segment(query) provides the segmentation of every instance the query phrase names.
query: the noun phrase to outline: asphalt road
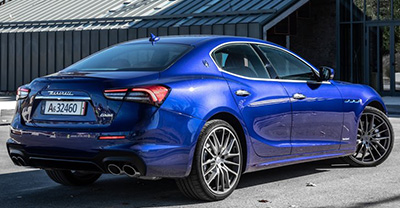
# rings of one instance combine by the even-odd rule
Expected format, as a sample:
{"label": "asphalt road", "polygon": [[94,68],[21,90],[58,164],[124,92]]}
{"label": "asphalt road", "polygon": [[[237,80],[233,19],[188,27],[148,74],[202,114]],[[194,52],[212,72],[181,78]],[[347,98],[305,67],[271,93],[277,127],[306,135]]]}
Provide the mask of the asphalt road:
{"label": "asphalt road", "polygon": [[[328,160],[297,165],[272,169],[243,175],[236,191],[227,199],[222,201],[209,203],[187,199],[180,193],[173,180],[146,181],[133,179],[125,176],[119,176],[103,175],[98,182],[90,186],[84,187],[65,187],[52,182],[42,170],[30,169],[14,166],[8,156],[4,145],[8,134],[8,126],[0,126],[0,207],[136,207],[284,207],[400,207],[400,145],[400,118],[391,118],[396,134],[395,146],[391,155],[386,162],[377,167],[367,168],[354,168],[341,164],[340,160]],[[310,182],[317,185],[313,187],[305,185]]]}

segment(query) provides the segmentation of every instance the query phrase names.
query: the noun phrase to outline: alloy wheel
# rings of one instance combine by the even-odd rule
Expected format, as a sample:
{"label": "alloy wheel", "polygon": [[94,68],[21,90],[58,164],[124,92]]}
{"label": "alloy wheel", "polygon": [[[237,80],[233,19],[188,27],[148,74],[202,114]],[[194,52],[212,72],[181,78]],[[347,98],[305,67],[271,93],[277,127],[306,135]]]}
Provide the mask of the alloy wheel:
{"label": "alloy wheel", "polygon": [[387,155],[390,150],[391,145],[392,141],[392,137],[389,125],[386,120],[379,115],[372,113],[364,113],[361,117],[359,123],[357,137],[357,144],[355,153],[351,156],[353,160],[363,164],[371,164],[375,163],[383,158]]}
{"label": "alloy wheel", "polygon": [[224,194],[230,191],[240,176],[242,158],[241,157],[241,151],[238,139],[232,131],[225,127],[218,127],[211,131],[208,135],[202,149],[201,158],[201,169],[204,182],[205,181],[206,185],[210,191],[216,194]]}

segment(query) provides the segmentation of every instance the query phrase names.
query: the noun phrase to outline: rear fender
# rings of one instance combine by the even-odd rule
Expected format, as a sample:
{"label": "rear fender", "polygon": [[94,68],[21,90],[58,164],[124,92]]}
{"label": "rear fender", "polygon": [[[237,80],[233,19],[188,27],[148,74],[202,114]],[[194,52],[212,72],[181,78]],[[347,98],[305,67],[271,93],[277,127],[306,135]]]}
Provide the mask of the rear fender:
{"label": "rear fender", "polygon": [[[236,117],[241,124],[246,138],[246,143],[247,147],[251,147],[248,133],[236,104],[231,95],[230,89],[226,82],[226,80],[221,77],[215,76],[189,76],[185,77],[180,77],[163,82],[172,89],[169,95],[160,108],[164,110],[181,114],[200,119],[205,122],[201,126],[198,126],[193,143],[191,142],[187,143],[190,150],[189,162],[191,165],[198,137],[206,121],[208,121],[212,116],[222,112],[228,113]],[[247,148],[247,153],[249,159],[252,154],[253,156],[252,148]],[[188,175],[190,172],[190,168],[187,173]],[[181,127],[177,126],[175,127],[179,128]]]}

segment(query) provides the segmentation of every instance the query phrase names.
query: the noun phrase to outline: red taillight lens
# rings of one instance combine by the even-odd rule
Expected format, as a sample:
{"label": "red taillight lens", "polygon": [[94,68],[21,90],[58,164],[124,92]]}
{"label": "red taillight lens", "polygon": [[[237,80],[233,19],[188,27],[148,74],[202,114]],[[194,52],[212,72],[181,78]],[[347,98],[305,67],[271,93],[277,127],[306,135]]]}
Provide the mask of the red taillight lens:
{"label": "red taillight lens", "polygon": [[110,140],[121,139],[125,139],[125,136],[101,136],[100,135],[99,140]]}
{"label": "red taillight lens", "polygon": [[129,90],[127,89],[112,89],[110,90],[105,90],[104,93],[105,97],[111,99],[119,100],[123,100],[125,96],[127,91]]}
{"label": "red taillight lens", "polygon": [[16,98],[17,100],[26,98],[27,97],[28,97],[30,90],[26,88],[20,87],[19,87],[17,91],[17,95]]}
{"label": "red taillight lens", "polygon": [[105,96],[110,99],[122,100],[124,99],[130,101],[145,103],[147,103],[155,105],[161,105],[162,103],[166,98],[169,92],[169,88],[159,85],[153,85],[155,86],[136,87],[129,90],[127,89],[121,89],[105,90],[104,93]]}

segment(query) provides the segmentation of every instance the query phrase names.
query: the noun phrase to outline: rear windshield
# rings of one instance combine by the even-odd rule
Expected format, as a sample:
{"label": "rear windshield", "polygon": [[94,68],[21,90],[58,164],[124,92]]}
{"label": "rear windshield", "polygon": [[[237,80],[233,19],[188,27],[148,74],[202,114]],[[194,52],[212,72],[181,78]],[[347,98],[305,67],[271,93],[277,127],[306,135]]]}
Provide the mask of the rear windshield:
{"label": "rear windshield", "polygon": [[154,45],[149,43],[147,44],[128,44],[116,46],[97,53],[70,66],[64,70],[65,72],[80,71],[161,71],[167,68],[178,59],[192,48],[191,46],[179,44],[168,44],[158,43]]}

